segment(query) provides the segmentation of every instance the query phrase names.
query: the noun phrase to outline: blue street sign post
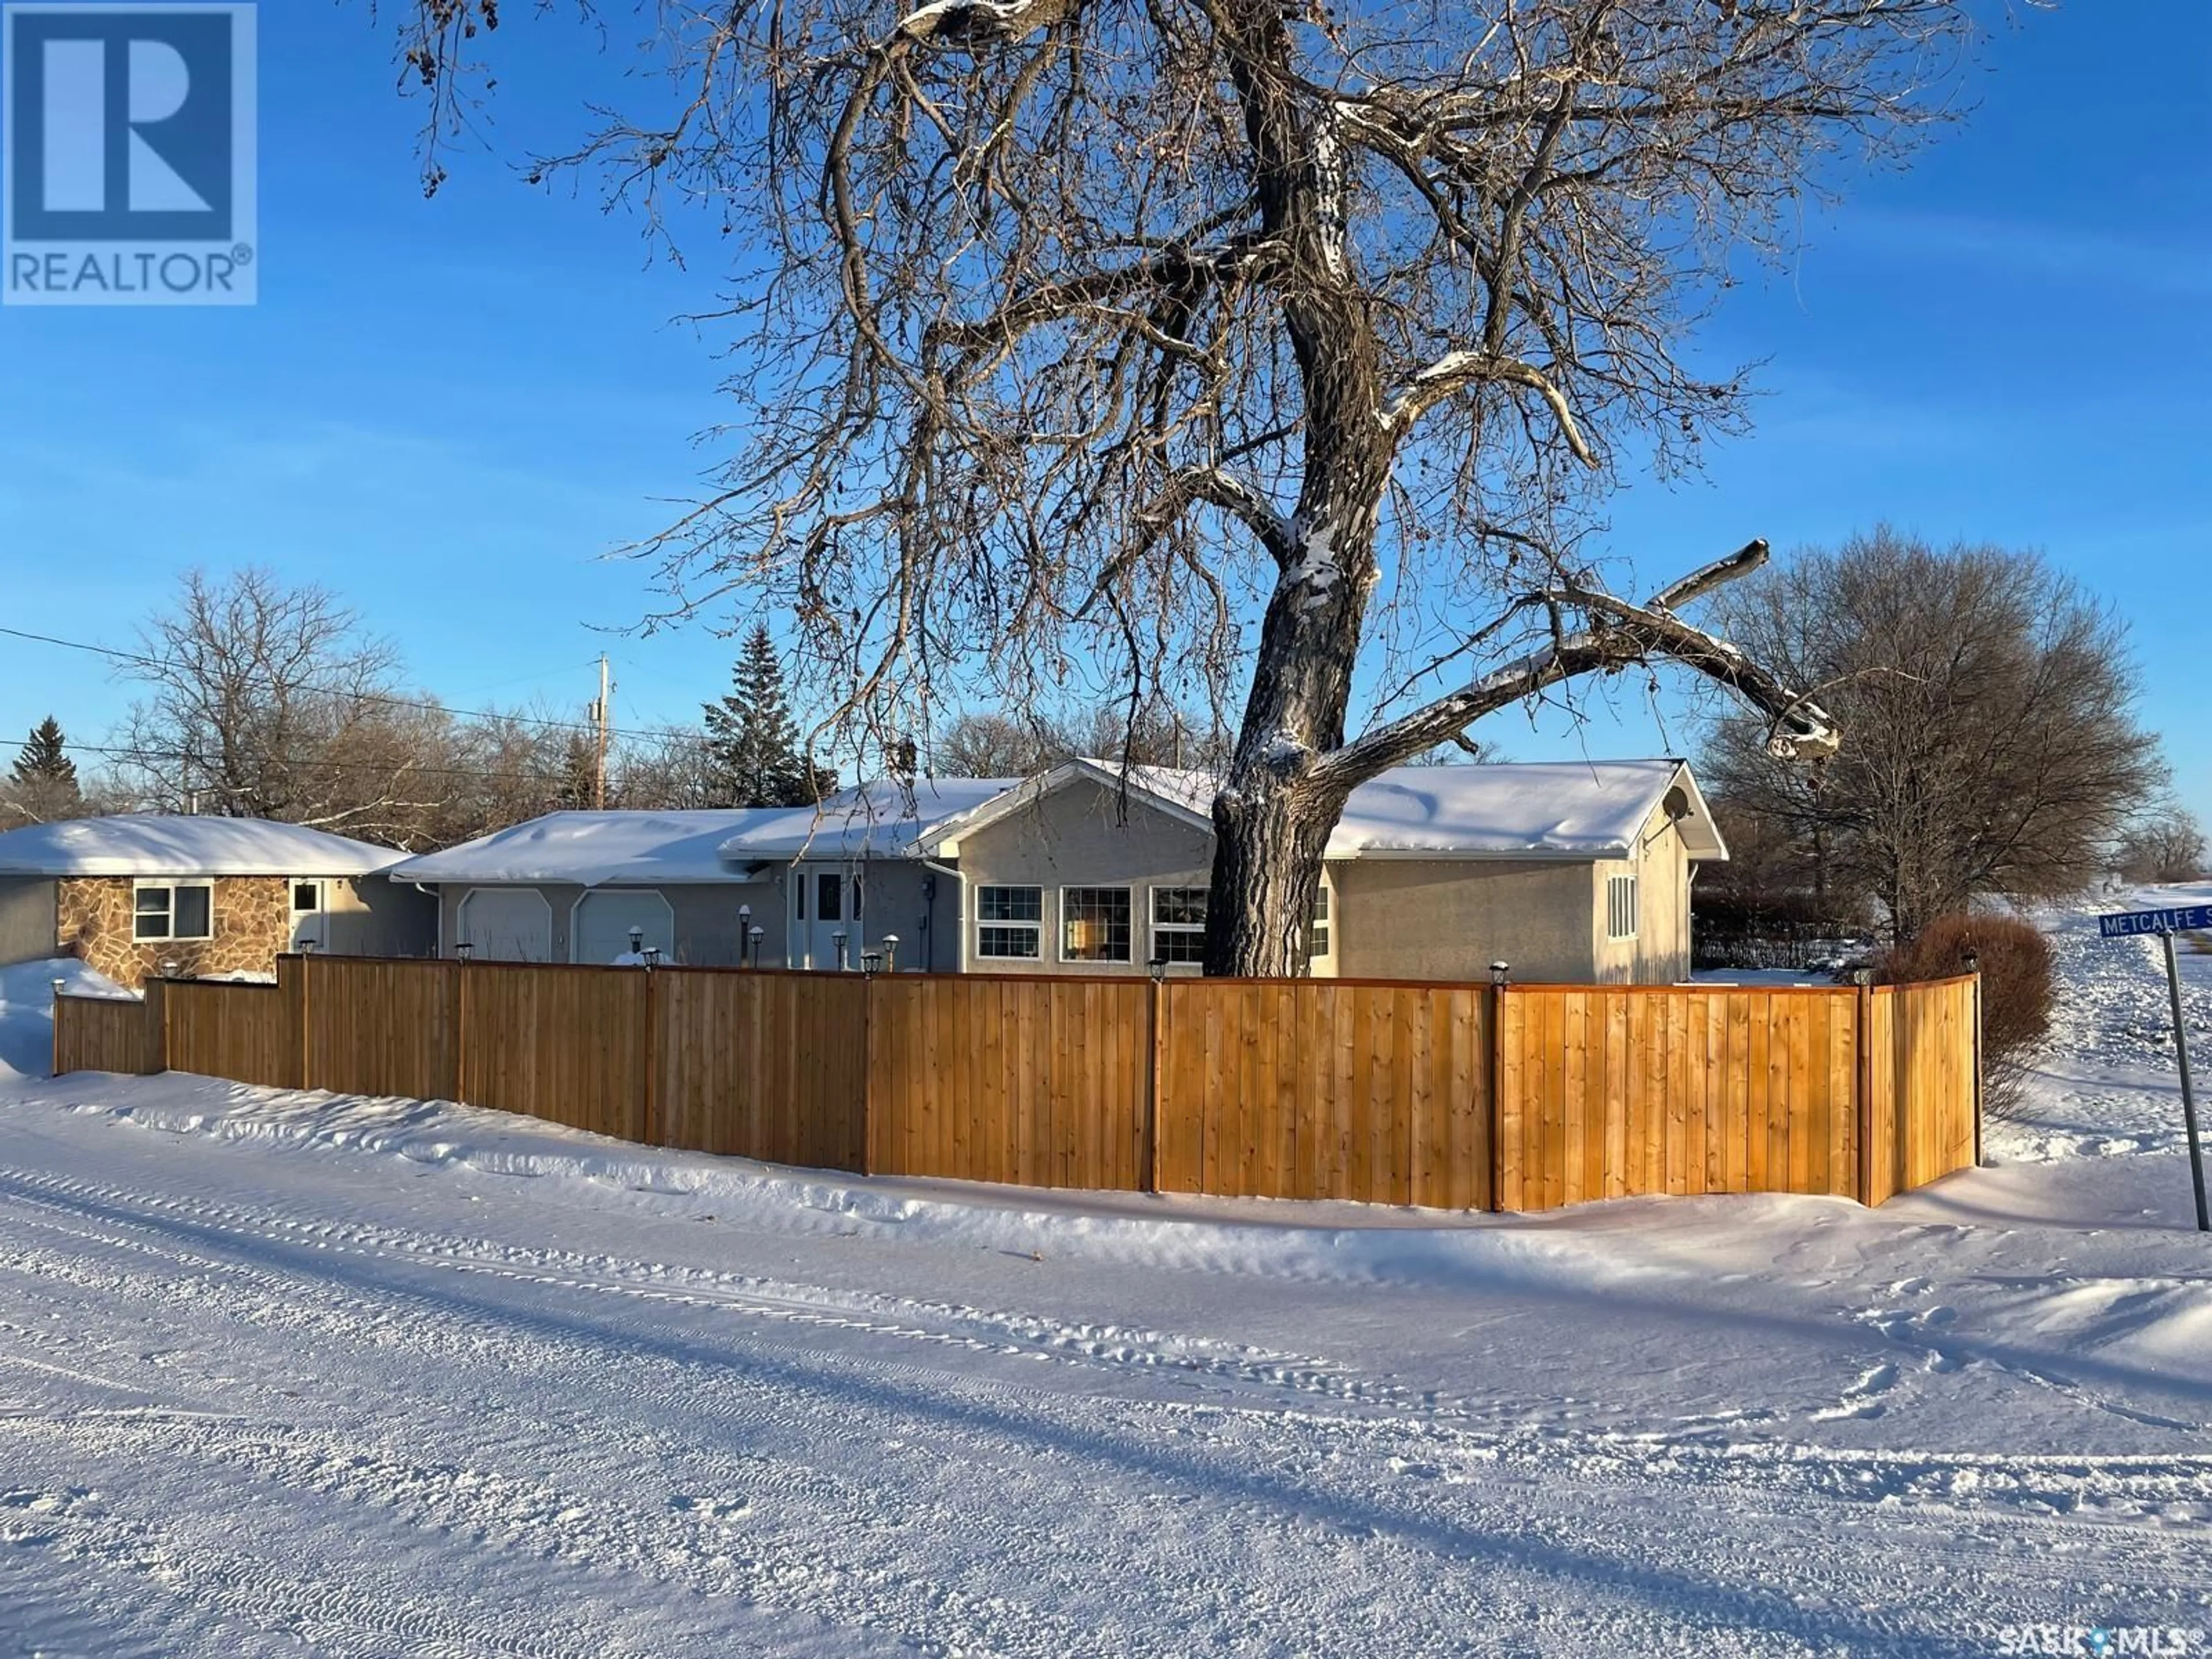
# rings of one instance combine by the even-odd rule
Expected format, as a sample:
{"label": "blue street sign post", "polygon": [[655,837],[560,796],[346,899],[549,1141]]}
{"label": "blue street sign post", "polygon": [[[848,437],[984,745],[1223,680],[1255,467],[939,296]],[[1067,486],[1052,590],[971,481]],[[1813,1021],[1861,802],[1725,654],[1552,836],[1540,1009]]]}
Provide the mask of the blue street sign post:
{"label": "blue street sign post", "polygon": [[2108,939],[2156,935],[2161,939],[2166,967],[2198,1231],[2212,1233],[2212,1215],[2208,1215],[2207,1193],[2197,1116],[2196,1111],[2174,936],[2177,933],[2212,930],[2212,906],[2194,906],[2105,915],[2099,918],[2100,936]]}

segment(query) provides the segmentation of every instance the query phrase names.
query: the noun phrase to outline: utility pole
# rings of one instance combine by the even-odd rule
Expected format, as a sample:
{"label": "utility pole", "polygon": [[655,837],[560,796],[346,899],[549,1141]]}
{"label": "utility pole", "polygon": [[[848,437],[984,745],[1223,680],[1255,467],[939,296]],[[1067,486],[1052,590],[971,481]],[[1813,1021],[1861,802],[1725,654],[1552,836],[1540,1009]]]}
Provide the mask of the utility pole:
{"label": "utility pole", "polygon": [[603,652],[599,658],[599,695],[592,708],[597,731],[594,801],[595,810],[605,811],[606,805],[606,767],[609,745],[610,703],[611,688],[608,657]]}

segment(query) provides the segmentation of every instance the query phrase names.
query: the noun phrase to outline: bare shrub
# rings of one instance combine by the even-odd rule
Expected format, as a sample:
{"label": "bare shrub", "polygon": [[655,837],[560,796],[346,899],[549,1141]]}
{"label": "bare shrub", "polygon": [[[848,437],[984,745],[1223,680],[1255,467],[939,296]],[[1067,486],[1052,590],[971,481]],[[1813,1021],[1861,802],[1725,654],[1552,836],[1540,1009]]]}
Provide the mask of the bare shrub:
{"label": "bare shrub", "polygon": [[2039,929],[2018,916],[1955,912],[1931,921],[1911,943],[1888,951],[1877,963],[1876,976],[1881,983],[1905,983],[1941,979],[1964,972],[1970,952],[1978,957],[1982,979],[1983,1034],[1986,1109],[1990,1116],[2008,1116],[2019,1108],[2028,1065],[2049,1030],[2056,1000],[2056,984],[2049,943]]}

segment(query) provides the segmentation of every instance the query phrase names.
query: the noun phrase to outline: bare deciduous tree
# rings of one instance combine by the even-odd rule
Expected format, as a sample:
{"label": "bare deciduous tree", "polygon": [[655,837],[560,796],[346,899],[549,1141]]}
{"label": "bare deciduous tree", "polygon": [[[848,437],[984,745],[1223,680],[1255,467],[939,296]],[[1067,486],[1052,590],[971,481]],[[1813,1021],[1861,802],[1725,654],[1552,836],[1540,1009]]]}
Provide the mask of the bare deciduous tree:
{"label": "bare deciduous tree", "polygon": [[2178,804],[2170,802],[2130,826],[2122,836],[2116,852],[2115,868],[2127,880],[2153,884],[2195,881],[2208,871],[2205,833],[2195,817]]}
{"label": "bare deciduous tree", "polygon": [[2136,679],[2120,623],[2035,556],[1979,545],[1939,549],[1884,529],[1827,553],[1808,552],[1729,592],[1723,621],[1730,635],[1791,681],[1814,689],[1850,734],[1849,744],[1818,776],[1777,763],[1766,749],[1764,723],[1726,717],[1718,721],[1703,763],[1711,792],[1725,810],[1755,814],[1792,835],[1806,884],[1818,878],[1881,902],[1901,941],[1983,893],[2042,897],[2079,890],[2100,867],[2116,837],[2165,776],[2155,739],[2135,721]]}
{"label": "bare deciduous tree", "polygon": [[[1240,727],[1218,799],[1209,973],[1292,973],[1324,842],[1354,786],[1564,682],[1665,658],[1720,681],[1763,710],[1782,748],[1821,754],[1835,733],[1798,691],[1678,613],[1765,556],[1759,543],[1634,603],[1613,592],[1583,548],[1620,472],[1692,465],[1701,441],[1744,424],[1746,381],[1693,367],[1684,349],[1693,323],[1745,258],[1786,247],[1802,207],[1851,163],[1896,155],[1929,119],[1973,33],[1962,0],[1370,1],[1334,8],[1264,0],[932,0],[904,12],[840,0],[640,1],[648,61],[668,71],[666,103],[617,117],[535,171],[599,166],[674,246],[691,225],[740,244],[726,310],[738,404],[732,459],[712,495],[651,543],[680,609],[740,591],[790,606],[836,713],[883,753],[979,659],[1012,701],[1079,657],[1109,665],[1139,702],[1196,675],[1218,689],[1249,664]],[[499,14],[489,0],[416,0],[402,48],[449,131]],[[1400,699],[1352,736],[1354,665],[1376,651],[1413,670]]]}
{"label": "bare deciduous tree", "polygon": [[363,836],[389,838],[436,801],[423,757],[434,750],[428,714],[394,696],[398,655],[391,642],[368,635],[356,613],[320,586],[288,585],[273,570],[249,568],[222,579],[195,570],[185,574],[174,597],[141,626],[139,653],[121,672],[146,689],[124,726],[129,767],[143,796],[169,809],[296,822]]}

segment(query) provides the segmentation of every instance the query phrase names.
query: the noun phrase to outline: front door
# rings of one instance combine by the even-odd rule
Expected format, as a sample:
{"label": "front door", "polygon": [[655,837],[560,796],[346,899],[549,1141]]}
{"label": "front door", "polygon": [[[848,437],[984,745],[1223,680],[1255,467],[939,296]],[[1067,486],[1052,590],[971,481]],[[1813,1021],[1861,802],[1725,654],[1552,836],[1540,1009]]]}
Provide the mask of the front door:
{"label": "front door", "polygon": [[305,948],[330,951],[331,943],[329,938],[323,881],[314,878],[296,878],[290,882],[290,950],[296,952]]}
{"label": "front door", "polygon": [[[860,967],[864,933],[863,884],[854,866],[811,863],[798,865],[793,876],[793,914],[792,932],[793,966],[819,970],[856,969]],[[843,937],[843,953],[841,960],[838,936]]]}

